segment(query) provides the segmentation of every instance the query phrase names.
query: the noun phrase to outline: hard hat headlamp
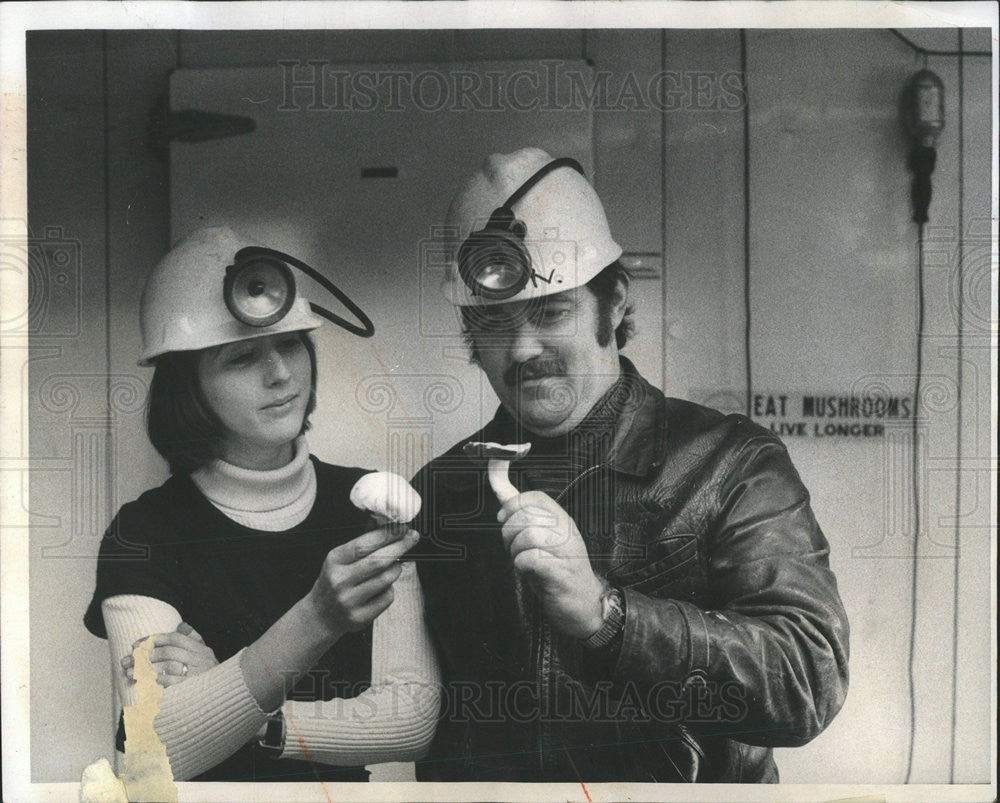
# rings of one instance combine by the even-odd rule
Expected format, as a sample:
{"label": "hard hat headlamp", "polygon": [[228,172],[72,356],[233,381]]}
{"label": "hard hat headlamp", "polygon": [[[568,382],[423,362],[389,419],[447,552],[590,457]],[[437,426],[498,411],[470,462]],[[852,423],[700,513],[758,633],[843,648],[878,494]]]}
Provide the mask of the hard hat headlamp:
{"label": "hard hat headlamp", "polygon": [[532,274],[531,257],[523,241],[527,232],[524,222],[516,218],[512,207],[547,174],[560,167],[570,167],[585,176],[583,169],[576,160],[564,157],[549,162],[527,179],[499,208],[495,209],[483,229],[472,232],[460,247],[457,258],[459,275],[474,295],[493,301],[502,301],[516,296],[527,284]]}
{"label": "hard hat headlamp", "polygon": [[271,326],[282,320],[292,307],[296,296],[295,280],[291,267],[298,269],[314,280],[339,300],[361,324],[351,322],[314,303],[309,304],[312,311],[352,333],[362,337],[371,337],[374,333],[374,326],[366,314],[342,291],[330,280],[303,262],[287,254],[268,248],[252,246],[239,250],[234,257],[234,263],[226,268],[223,290],[223,295],[226,306],[234,317],[245,324],[255,327]]}
{"label": "hard hat headlamp", "polygon": [[286,264],[273,259],[255,257],[227,268],[224,284],[224,299],[229,310],[236,318],[247,325],[263,327],[274,324],[281,320],[292,306],[295,298],[295,288],[294,277]]}

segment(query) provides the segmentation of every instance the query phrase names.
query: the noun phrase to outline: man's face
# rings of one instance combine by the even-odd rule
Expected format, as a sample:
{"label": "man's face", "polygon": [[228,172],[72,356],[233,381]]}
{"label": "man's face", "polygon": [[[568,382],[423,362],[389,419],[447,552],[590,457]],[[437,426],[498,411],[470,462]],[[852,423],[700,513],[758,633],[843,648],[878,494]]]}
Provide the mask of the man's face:
{"label": "man's face", "polygon": [[[598,300],[589,289],[581,287],[530,302],[518,302],[476,308],[467,313],[468,331],[479,363],[504,406],[525,427],[538,435],[551,436],[564,433],[576,426],[617,379],[620,369],[614,336],[603,346],[597,341],[600,318]],[[609,310],[611,331],[621,322],[625,305],[622,297]]]}

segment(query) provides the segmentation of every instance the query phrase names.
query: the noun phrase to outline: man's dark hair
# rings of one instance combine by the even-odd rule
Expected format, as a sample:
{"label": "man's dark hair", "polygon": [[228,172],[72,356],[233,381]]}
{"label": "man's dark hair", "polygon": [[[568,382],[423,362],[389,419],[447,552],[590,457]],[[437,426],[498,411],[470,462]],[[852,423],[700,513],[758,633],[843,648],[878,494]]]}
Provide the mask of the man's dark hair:
{"label": "man's dark hair", "polygon": [[[172,475],[190,474],[221,455],[225,434],[221,423],[204,398],[198,378],[198,364],[202,350],[170,352],[157,357],[146,405],[146,422],[148,435],[154,447],[167,462]],[[299,333],[310,359],[311,369],[311,388],[300,435],[309,429],[309,416],[316,407],[317,364],[315,346],[309,334],[303,331]]]}
{"label": "man's dark hair", "polygon": [[[631,274],[620,261],[616,260],[603,269],[584,286],[592,292],[597,299],[598,309],[598,322],[597,341],[600,346],[607,346],[612,336],[611,325],[611,310],[615,302],[616,292],[620,283],[623,288],[628,289]],[[462,335],[470,353],[472,363],[479,364],[479,354],[472,335],[482,315],[478,307],[460,306]],[[635,327],[633,317],[634,305],[628,301],[622,321],[613,331],[618,350],[622,349],[634,334]]]}
{"label": "man's dark hair", "polygon": [[[611,341],[611,313],[619,283],[627,290],[629,286],[630,276],[626,268],[617,259],[595,276],[585,286],[597,297],[599,318],[598,343],[603,347]],[[626,304],[625,313],[622,320],[614,332],[617,349],[620,351],[632,337],[635,329],[633,317],[634,305],[630,302]]]}

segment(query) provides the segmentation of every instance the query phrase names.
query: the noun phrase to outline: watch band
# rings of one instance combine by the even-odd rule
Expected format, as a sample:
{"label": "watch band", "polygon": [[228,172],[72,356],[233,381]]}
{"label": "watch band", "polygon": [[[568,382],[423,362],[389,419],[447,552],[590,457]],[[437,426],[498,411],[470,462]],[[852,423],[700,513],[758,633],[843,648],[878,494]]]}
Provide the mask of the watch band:
{"label": "watch band", "polygon": [[279,757],[284,750],[286,734],[286,726],[283,712],[280,710],[269,716],[265,731],[263,738],[259,740],[258,745],[269,755],[275,758]]}
{"label": "watch band", "polygon": [[599,629],[584,641],[584,646],[591,648],[599,648],[607,646],[623,631],[625,623],[625,598],[621,589],[613,586],[608,586],[602,596],[603,623]]}

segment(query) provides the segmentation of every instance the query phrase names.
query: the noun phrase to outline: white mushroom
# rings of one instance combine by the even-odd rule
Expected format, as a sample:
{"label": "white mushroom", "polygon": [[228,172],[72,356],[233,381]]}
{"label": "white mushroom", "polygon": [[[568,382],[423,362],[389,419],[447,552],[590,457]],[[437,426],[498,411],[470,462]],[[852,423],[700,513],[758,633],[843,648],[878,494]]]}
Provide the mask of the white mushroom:
{"label": "white mushroom", "polygon": [[366,474],[357,481],[350,492],[350,500],[357,508],[370,512],[381,527],[391,523],[408,523],[419,513],[422,502],[421,497],[403,477],[392,472],[379,471]]}
{"label": "white mushroom", "polygon": [[501,505],[505,503],[520,492],[509,480],[509,466],[512,461],[523,458],[531,448],[531,443],[508,445],[503,445],[492,442],[480,442],[470,441],[464,445],[463,450],[466,455],[472,457],[488,458],[488,476],[490,484]]}

